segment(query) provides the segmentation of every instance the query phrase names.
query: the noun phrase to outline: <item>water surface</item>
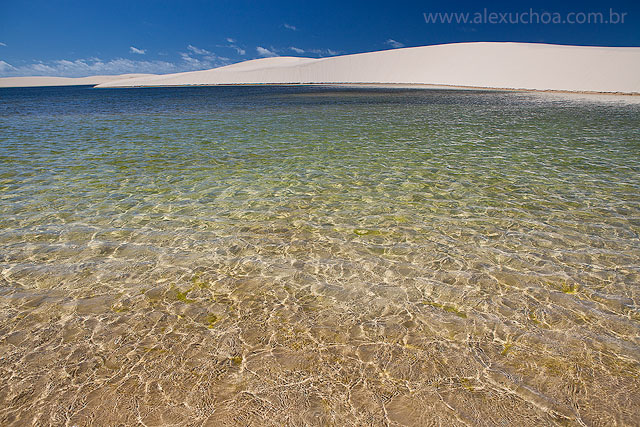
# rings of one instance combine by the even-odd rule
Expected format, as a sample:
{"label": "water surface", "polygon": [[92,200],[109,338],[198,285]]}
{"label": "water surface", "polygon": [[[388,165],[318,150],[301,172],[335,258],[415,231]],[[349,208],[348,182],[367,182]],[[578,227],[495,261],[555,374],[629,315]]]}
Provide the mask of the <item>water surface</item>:
{"label": "water surface", "polygon": [[477,91],[310,87],[232,87],[101,90],[73,87],[0,89],[0,424],[291,425],[634,425],[640,418],[640,102],[634,98]]}

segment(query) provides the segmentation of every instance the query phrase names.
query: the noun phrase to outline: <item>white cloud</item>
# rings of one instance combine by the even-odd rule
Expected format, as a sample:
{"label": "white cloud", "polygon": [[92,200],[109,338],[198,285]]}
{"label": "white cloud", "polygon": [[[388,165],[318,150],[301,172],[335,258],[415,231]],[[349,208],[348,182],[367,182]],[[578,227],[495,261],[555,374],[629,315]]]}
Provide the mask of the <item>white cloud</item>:
{"label": "white cloud", "polygon": [[69,60],[65,59],[45,62],[39,61],[29,64],[14,66],[0,60],[0,77],[21,76],[49,76],[72,77],[81,77],[95,75],[112,75],[130,73],[143,73],[162,74],[207,69],[230,64],[229,58],[208,55],[195,58],[186,53],[180,53],[180,60],[175,62],[159,61],[144,61],[119,58],[106,61],[96,58]]}
{"label": "white cloud", "polygon": [[180,65],[162,61],[139,61],[121,58],[105,61],[95,58],[90,59],[66,60],[56,60],[45,63],[41,62],[37,62],[16,67],[8,70],[4,69],[0,69],[0,74],[7,76],[45,76],[78,77],[94,75],[105,75],[131,73],[168,73],[182,71]]}
{"label": "white cloud", "polygon": [[385,44],[389,45],[394,48],[400,48],[406,46],[402,43],[392,39],[388,39],[385,43]]}
{"label": "white cloud", "polygon": [[330,49],[307,49],[306,52],[312,53],[322,57],[323,56],[330,56],[337,55],[341,52]]}
{"label": "white cloud", "polygon": [[139,54],[143,55],[147,52],[146,51],[145,49],[141,49],[131,46],[130,47],[130,53]]}
{"label": "white cloud", "polygon": [[228,45],[217,46],[219,47],[230,48],[235,50],[239,55],[244,55],[246,54],[246,50],[240,47],[236,44],[236,40],[230,37],[226,37],[226,41],[230,44]]}
{"label": "white cloud", "polygon": [[294,47],[293,46],[289,48],[291,50],[299,54],[303,54],[305,51],[305,50],[300,48]]}
{"label": "white cloud", "polygon": [[0,41],[0,46],[6,46],[6,44],[1,42]]}
{"label": "white cloud", "polygon": [[224,57],[220,57],[213,53],[205,49],[199,48],[190,44],[187,46],[188,52],[180,52],[179,54],[184,64],[188,64],[191,69],[196,70],[209,69],[229,64],[231,59]]}
{"label": "white cloud", "polygon": [[200,62],[200,60],[191,56],[191,55],[187,53],[181,52],[180,55],[182,60],[187,63],[191,65],[198,65]]}
{"label": "white cloud", "polygon": [[297,27],[294,26],[286,23],[283,24],[284,28],[294,31],[297,31]]}
{"label": "white cloud", "polygon": [[265,57],[273,57],[278,56],[276,53],[271,50],[258,46],[257,48],[256,46],[256,50],[259,55]]}
{"label": "white cloud", "polygon": [[0,73],[7,71],[9,71],[15,69],[12,65],[4,61],[0,60]]}
{"label": "white cloud", "polygon": [[209,69],[229,64],[231,59],[224,57],[220,57],[214,54],[205,55],[198,58],[193,57],[188,53],[181,52],[180,55],[183,62],[188,65],[191,70],[198,70]]}
{"label": "white cloud", "polygon": [[192,45],[188,45],[187,49],[194,53],[194,54],[203,55],[207,55],[212,53],[208,51],[207,50],[198,48]]}

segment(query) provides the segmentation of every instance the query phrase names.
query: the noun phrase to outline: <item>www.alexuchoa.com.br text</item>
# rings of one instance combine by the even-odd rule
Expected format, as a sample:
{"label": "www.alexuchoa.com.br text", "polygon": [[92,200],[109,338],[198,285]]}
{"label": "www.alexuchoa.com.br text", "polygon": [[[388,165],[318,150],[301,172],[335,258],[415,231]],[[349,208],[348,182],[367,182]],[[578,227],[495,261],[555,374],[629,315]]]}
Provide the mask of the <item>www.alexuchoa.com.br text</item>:
{"label": "www.alexuchoa.com.br text", "polygon": [[427,24],[624,24],[628,12],[619,12],[610,8],[607,12],[569,12],[565,13],[542,11],[536,11],[531,8],[527,11],[519,12],[500,12],[490,11],[485,8],[481,11],[477,12],[423,12],[424,19]]}

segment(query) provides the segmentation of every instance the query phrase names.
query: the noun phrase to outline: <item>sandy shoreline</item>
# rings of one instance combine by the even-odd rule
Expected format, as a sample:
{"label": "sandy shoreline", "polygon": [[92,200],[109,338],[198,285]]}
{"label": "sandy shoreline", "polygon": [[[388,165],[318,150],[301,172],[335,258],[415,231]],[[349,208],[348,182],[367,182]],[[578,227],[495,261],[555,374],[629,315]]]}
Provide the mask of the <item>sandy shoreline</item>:
{"label": "sandy shoreline", "polygon": [[110,89],[153,88],[169,87],[173,88],[186,87],[281,87],[291,86],[296,87],[302,86],[325,87],[356,88],[419,89],[442,90],[470,90],[468,91],[515,92],[550,93],[565,94],[574,94],[635,97],[640,96],[640,92],[612,92],[590,91],[574,91],[566,90],[511,88],[505,87],[490,87],[428,84],[417,83],[328,83],[318,82],[320,83],[240,83],[218,84],[191,84],[128,86],[106,86],[96,85],[96,89]]}
{"label": "sandy shoreline", "polygon": [[640,98],[640,93],[580,91],[558,90],[545,90],[514,88],[473,87],[469,86],[398,83],[247,83],[225,84],[206,84],[142,86],[128,86],[98,87],[100,83],[72,82],[66,82],[63,84],[47,84],[41,81],[33,84],[18,84],[14,85],[4,84],[0,77],[0,88],[24,88],[47,87],[82,86],[91,86],[97,89],[123,89],[160,88],[165,87],[169,88],[206,87],[281,87],[291,86],[294,87],[303,86],[349,88],[367,88],[410,89],[443,90],[457,90],[503,92],[524,92],[537,93],[587,95],[614,97],[618,96],[625,97]]}

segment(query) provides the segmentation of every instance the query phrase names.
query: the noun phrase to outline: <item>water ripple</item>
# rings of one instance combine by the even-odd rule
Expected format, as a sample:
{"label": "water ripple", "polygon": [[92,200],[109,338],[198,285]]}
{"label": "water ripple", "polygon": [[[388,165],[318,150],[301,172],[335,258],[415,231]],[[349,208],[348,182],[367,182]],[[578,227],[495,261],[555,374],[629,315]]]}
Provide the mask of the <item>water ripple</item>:
{"label": "water ripple", "polygon": [[2,424],[179,424],[496,425],[633,425],[640,417],[640,166],[640,105],[615,98],[477,91],[246,87],[107,90],[83,88],[2,89],[0,124],[0,366],[0,419]]}

